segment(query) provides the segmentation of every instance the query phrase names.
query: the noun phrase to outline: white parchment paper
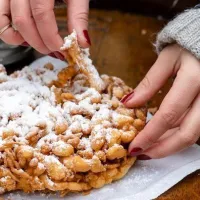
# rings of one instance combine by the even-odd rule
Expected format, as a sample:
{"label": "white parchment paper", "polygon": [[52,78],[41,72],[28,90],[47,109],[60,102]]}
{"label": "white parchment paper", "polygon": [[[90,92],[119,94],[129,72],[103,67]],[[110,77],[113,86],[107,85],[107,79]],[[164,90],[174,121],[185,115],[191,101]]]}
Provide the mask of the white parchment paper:
{"label": "white parchment paper", "polygon": [[[149,200],[154,199],[166,191],[177,183],[189,174],[199,169],[200,169],[200,148],[197,144],[185,150],[172,156],[162,159],[158,160],[140,161],[137,162],[123,179],[97,190],[93,190],[90,194],[86,196],[82,196],[81,194],[68,195],[63,199],[72,200],[136,200]],[[54,200],[60,200],[60,198],[55,196],[46,196],[39,194],[29,195],[25,195],[21,193],[12,193],[5,196],[5,199],[14,200],[47,200],[45,199]],[[63,65],[64,63],[52,58],[46,57],[34,62],[33,66],[34,65],[42,65],[49,61],[55,64]]]}

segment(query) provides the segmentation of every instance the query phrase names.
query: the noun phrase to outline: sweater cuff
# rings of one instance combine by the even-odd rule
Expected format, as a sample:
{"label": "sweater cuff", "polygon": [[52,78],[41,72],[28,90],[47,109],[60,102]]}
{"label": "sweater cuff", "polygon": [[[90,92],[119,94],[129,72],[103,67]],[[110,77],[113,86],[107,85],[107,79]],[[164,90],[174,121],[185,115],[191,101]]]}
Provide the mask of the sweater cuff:
{"label": "sweater cuff", "polygon": [[163,49],[163,48],[167,46],[168,44],[177,43],[184,48],[188,50],[194,54],[199,60],[200,58],[200,9],[190,9],[181,14],[175,18],[175,19],[168,23],[168,25],[158,34],[156,44],[156,48],[158,55]]}

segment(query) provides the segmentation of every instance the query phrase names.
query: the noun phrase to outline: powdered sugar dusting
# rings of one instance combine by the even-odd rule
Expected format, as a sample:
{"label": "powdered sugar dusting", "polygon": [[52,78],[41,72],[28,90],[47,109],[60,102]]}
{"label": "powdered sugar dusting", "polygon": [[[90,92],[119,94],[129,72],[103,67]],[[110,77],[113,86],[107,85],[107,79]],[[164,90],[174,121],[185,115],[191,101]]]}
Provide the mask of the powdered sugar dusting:
{"label": "powdered sugar dusting", "polygon": [[62,48],[61,46],[61,50],[65,50],[67,47],[67,49],[71,47],[72,43],[72,40],[75,38],[77,38],[77,35],[75,30],[73,30],[72,34],[64,38],[64,43]]}
{"label": "powdered sugar dusting", "polygon": [[25,136],[30,128],[37,124],[41,121],[45,121],[49,124],[49,129],[52,129],[52,124],[51,120],[47,120],[51,111],[55,109],[55,103],[50,101],[54,98],[54,94],[49,91],[48,87],[40,85],[38,82],[33,83],[28,80],[24,78],[20,79],[13,79],[7,82],[0,84],[0,115],[1,119],[0,124],[0,135],[4,128],[2,127],[6,127],[9,129],[17,131],[21,136]]}
{"label": "powdered sugar dusting", "polygon": [[92,150],[91,147],[91,142],[89,138],[82,138],[79,145],[84,146],[85,149],[88,150]]}
{"label": "powdered sugar dusting", "polygon": [[[55,125],[62,125],[63,123],[67,123],[68,127],[64,134],[69,136],[77,133],[90,134],[92,131],[92,135],[87,138],[82,138],[80,144],[87,150],[92,151],[91,146],[91,139],[98,138],[106,137],[109,141],[110,133],[109,129],[112,125],[112,116],[115,111],[111,109],[111,105],[100,102],[105,102],[102,98],[102,96],[96,89],[87,87],[87,77],[81,74],[76,76],[68,92],[74,95],[76,102],[71,101],[67,101],[62,105],[56,104],[56,100],[54,92],[55,87],[48,88],[49,82],[55,80],[57,75],[62,68],[54,67],[53,71],[43,67],[37,67],[26,67],[21,71],[19,71],[11,76],[7,76],[4,68],[1,66],[1,74],[4,74],[6,81],[0,84],[0,137],[6,131],[13,131],[18,134],[17,141],[25,141],[25,137],[29,134],[31,129],[38,126],[38,124],[46,124],[46,134],[37,141],[36,148],[40,149],[44,144],[48,143],[52,149],[52,143],[59,141],[58,136],[55,132]],[[92,119],[88,119],[82,115],[90,116]]]}
{"label": "powdered sugar dusting", "polygon": [[[10,191],[5,185],[11,180],[13,184],[11,190],[22,189],[28,191],[35,191],[48,189],[53,191],[68,190],[83,191],[98,187],[101,182],[90,182],[96,172],[105,177],[101,172],[109,173],[108,168],[114,166],[118,171],[120,162],[125,158],[124,165],[131,166],[134,160],[128,156],[123,145],[128,141],[120,141],[119,135],[114,136],[112,131],[118,127],[124,129],[120,121],[113,122],[115,115],[117,120],[127,116],[122,114],[118,114],[117,107],[127,110],[120,101],[120,96],[115,95],[117,90],[126,95],[129,91],[124,83],[114,78],[106,79],[101,79],[88,56],[88,51],[82,50],[81,56],[78,60],[81,74],[77,75],[78,72],[70,65],[70,68],[62,69],[67,66],[55,67],[52,63],[47,63],[43,66],[36,66],[26,67],[22,70],[16,72],[10,76],[7,75],[5,70],[1,65],[0,72],[4,76],[0,83],[0,149],[3,154],[0,158],[0,162],[5,163],[1,170],[6,171],[9,176],[10,169],[17,179],[23,177],[23,184],[17,185],[17,180],[10,175],[8,180],[5,175],[4,177],[0,176],[0,184],[5,190],[5,192]],[[101,83],[106,87],[103,94],[102,88],[95,87]],[[104,184],[110,183],[116,174],[113,174]],[[126,121],[126,130],[133,125]],[[29,178],[33,181],[33,186],[28,182]],[[115,146],[111,149],[115,142],[121,144]],[[82,66],[81,59],[86,63]],[[114,161],[106,163],[107,159]],[[86,179],[82,172],[86,173]],[[120,150],[119,155],[115,152]]]}

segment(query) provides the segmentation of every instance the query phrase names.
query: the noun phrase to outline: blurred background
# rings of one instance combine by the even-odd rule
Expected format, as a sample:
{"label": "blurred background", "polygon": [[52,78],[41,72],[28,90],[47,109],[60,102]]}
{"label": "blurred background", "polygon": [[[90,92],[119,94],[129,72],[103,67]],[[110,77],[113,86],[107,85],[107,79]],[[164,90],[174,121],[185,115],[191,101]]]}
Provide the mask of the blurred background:
{"label": "blurred background", "polygon": [[198,0],[91,0],[91,7],[93,8],[104,9],[108,9],[112,10],[115,9],[128,12],[133,12],[148,15],[154,16],[158,15],[162,15],[168,18],[172,17],[173,15],[186,9],[194,6],[199,3],[200,3]]}

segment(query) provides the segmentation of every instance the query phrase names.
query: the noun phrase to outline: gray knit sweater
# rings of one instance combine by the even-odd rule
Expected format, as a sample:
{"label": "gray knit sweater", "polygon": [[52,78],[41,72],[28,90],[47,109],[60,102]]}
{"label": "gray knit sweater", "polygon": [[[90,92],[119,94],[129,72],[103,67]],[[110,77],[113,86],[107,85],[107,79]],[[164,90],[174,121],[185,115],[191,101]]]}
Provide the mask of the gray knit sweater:
{"label": "gray knit sweater", "polygon": [[177,43],[194,54],[199,60],[200,58],[200,8],[196,8],[194,9],[186,10],[186,11],[175,18],[175,19],[168,23],[168,25],[158,34],[156,44],[156,49],[158,53],[166,46],[173,43]]}

